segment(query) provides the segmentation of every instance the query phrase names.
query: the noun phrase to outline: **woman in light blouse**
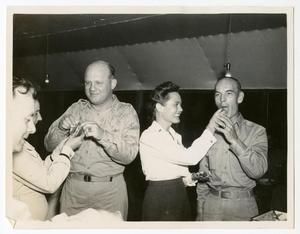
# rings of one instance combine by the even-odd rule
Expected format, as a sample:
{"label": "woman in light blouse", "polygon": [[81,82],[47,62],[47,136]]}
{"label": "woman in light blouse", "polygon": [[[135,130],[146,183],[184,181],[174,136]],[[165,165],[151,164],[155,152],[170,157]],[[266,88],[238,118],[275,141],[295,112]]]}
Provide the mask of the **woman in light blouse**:
{"label": "woman in light blouse", "polygon": [[194,186],[196,182],[192,180],[191,175],[187,166],[197,164],[205,155],[210,148],[216,141],[214,135],[214,127],[218,112],[212,117],[206,129],[199,138],[197,138],[189,148],[185,148],[182,144],[181,135],[176,132],[170,125],[180,123],[180,116],[183,110],[181,105],[182,103],[181,98],[178,92],[179,86],[169,81],[161,84],[154,89],[152,96],[153,121],[151,126],[142,133],[140,140],[140,153],[142,168],[148,184],[145,194],[143,205],[142,219],[145,221],[181,221],[188,220],[190,216],[190,207],[185,186]]}

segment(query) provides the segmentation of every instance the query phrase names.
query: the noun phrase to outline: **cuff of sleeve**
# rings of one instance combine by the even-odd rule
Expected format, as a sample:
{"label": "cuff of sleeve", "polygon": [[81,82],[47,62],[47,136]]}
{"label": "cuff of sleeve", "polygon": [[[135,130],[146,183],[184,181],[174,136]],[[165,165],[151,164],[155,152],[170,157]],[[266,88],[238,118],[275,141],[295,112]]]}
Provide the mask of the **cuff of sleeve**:
{"label": "cuff of sleeve", "polygon": [[210,130],[206,129],[205,129],[203,133],[204,134],[207,136],[207,139],[209,143],[214,144],[217,140],[213,134],[212,134]]}
{"label": "cuff of sleeve", "polygon": [[73,157],[75,153],[74,152],[70,147],[65,145],[62,149],[60,153],[60,154],[65,155],[67,155],[71,160],[72,158]]}
{"label": "cuff of sleeve", "polygon": [[59,126],[59,125],[58,123],[57,128],[60,132],[64,134],[68,134],[69,133],[69,129],[65,129]]}

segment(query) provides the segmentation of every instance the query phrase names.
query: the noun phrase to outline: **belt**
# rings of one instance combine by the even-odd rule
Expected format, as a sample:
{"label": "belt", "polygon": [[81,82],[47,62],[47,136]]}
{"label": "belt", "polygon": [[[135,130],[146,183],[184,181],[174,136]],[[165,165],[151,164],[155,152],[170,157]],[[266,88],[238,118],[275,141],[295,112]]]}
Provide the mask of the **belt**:
{"label": "belt", "polygon": [[245,198],[249,198],[253,196],[254,196],[253,190],[245,191],[221,191],[213,189],[210,189],[210,193],[220,198],[225,199],[236,199]]}
{"label": "belt", "polygon": [[70,173],[69,177],[74,179],[86,182],[109,182],[113,181],[113,179],[120,175],[122,174],[120,174],[109,176],[100,177],[94,176],[87,174],[74,173]]}
{"label": "belt", "polygon": [[154,186],[165,186],[167,185],[180,183],[181,184],[183,183],[182,178],[183,177],[180,177],[178,178],[166,180],[156,180],[158,181],[149,180],[148,184]]}

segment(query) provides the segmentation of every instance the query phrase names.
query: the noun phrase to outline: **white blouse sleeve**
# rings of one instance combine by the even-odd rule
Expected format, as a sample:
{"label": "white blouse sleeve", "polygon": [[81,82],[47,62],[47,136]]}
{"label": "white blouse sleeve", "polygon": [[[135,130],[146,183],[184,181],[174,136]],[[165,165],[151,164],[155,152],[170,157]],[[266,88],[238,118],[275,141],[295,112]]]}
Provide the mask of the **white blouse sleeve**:
{"label": "white blouse sleeve", "polygon": [[216,138],[213,135],[209,130],[204,130],[201,136],[195,140],[189,148],[185,148],[184,146],[173,141],[169,138],[165,137],[161,132],[157,132],[145,131],[142,135],[140,141],[140,153],[162,158],[172,163],[180,165],[194,165],[198,163],[206,154],[212,145],[216,142]]}

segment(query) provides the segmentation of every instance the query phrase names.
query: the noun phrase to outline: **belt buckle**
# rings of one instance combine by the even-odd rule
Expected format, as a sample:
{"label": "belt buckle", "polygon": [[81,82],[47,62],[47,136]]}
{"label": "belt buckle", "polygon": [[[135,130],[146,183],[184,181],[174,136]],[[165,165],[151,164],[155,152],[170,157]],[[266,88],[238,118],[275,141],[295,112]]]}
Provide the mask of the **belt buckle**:
{"label": "belt buckle", "polygon": [[91,176],[89,175],[84,175],[84,181],[87,182],[91,182]]}
{"label": "belt buckle", "polygon": [[221,191],[221,195],[220,193],[221,197],[221,198],[228,199],[229,199],[233,196],[231,196],[231,192],[227,191]]}

